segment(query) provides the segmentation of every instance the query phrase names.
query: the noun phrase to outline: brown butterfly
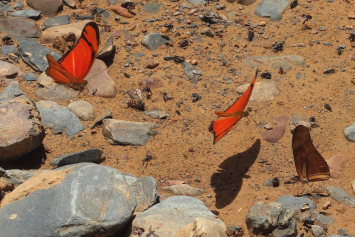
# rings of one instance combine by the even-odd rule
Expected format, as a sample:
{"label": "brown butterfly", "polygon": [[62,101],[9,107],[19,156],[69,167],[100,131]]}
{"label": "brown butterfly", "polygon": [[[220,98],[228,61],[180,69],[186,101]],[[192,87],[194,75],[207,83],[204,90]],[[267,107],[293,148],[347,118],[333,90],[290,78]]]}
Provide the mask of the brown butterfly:
{"label": "brown butterfly", "polygon": [[292,145],[295,164],[297,172],[301,180],[304,182],[320,181],[329,179],[330,173],[329,166],[325,160],[316,149],[311,139],[309,129],[302,125],[298,125],[295,129],[293,133]]}

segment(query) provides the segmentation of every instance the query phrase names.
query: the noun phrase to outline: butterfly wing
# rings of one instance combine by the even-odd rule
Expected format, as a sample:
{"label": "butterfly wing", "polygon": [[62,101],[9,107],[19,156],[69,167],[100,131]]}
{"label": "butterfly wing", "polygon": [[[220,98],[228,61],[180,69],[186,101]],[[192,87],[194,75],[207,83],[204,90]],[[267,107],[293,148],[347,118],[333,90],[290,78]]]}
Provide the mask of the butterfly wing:
{"label": "butterfly wing", "polygon": [[212,128],[214,135],[214,143],[218,142],[227,132],[231,130],[234,125],[243,117],[243,112],[249,100],[255,84],[258,72],[258,69],[255,74],[255,76],[252,82],[248,88],[240,98],[234,103],[224,112],[223,113],[217,112],[217,114],[220,113],[223,117],[227,117],[226,114],[232,114],[236,115],[236,116],[218,120],[212,122]]}
{"label": "butterfly wing", "polygon": [[56,82],[64,84],[69,84],[72,82],[71,81],[75,80],[74,76],[69,72],[60,64],[59,64],[53,56],[49,54],[46,55],[49,66],[46,71],[46,74],[54,79]]}
{"label": "butterfly wing", "polygon": [[84,82],[84,77],[88,74],[98,53],[99,43],[99,30],[97,24],[94,22],[90,22],[86,24],[79,39],[74,47],[63,56],[59,61],[59,62],[63,68],[73,75],[74,79],[71,83],[80,84]]}
{"label": "butterfly wing", "polygon": [[316,149],[314,146],[310,136],[309,129],[302,125],[298,125],[295,129],[293,134],[292,143],[293,152],[296,169],[299,176],[302,180],[313,181],[318,181],[325,180],[329,179],[330,175],[329,167],[324,159]]}

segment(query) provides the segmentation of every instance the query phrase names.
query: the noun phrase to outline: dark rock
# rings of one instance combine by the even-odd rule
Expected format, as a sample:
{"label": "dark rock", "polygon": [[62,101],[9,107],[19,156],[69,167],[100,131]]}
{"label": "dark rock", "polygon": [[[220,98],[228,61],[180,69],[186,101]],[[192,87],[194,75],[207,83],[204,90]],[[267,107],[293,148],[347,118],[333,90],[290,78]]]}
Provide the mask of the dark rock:
{"label": "dark rock", "polygon": [[279,1],[271,0],[263,0],[261,4],[258,5],[255,12],[258,16],[265,17],[269,17],[273,20],[280,20],[282,16],[282,14],[288,5],[290,1],[291,0],[277,0]]}
{"label": "dark rock", "polygon": [[238,0],[238,4],[245,5],[243,6],[248,6],[254,3],[256,0]]}
{"label": "dark rock", "polygon": [[[0,230],[8,236],[20,236],[33,237],[37,236],[50,237],[58,235],[65,236],[110,236],[124,227],[130,220],[135,210],[141,209],[142,204],[146,206],[149,201],[151,206],[157,200],[156,181],[150,177],[137,178],[112,168],[91,163],[82,163],[63,167],[35,175],[13,191],[4,197],[0,211]],[[26,195],[22,195],[25,190]]]}
{"label": "dark rock", "polygon": [[27,0],[26,3],[32,8],[40,11],[46,16],[55,16],[62,8],[63,4],[62,0]]}
{"label": "dark rock", "polygon": [[39,101],[35,103],[41,115],[43,125],[51,129],[54,134],[62,133],[63,132],[70,136],[74,135],[78,133],[84,129],[84,127],[81,123],[78,117],[74,114],[67,108],[56,103],[52,101]]}
{"label": "dark rock", "polygon": [[327,189],[330,195],[333,199],[346,205],[351,207],[355,208],[355,198],[353,197],[344,190],[340,188],[333,186],[328,186]]}
{"label": "dark rock", "polygon": [[31,67],[36,71],[42,72],[46,70],[48,66],[48,63],[46,59],[46,55],[49,54],[56,58],[58,61],[61,56],[61,55],[54,52],[48,48],[42,45],[35,41],[29,39],[23,38],[22,37],[19,41],[19,48],[20,54],[24,61]]}
{"label": "dark rock", "polygon": [[3,31],[13,36],[24,37],[32,38],[36,38],[40,37],[41,33],[41,31],[35,21],[27,18],[19,17],[2,17],[4,18],[0,18],[0,31]]}
{"label": "dark rock", "polygon": [[103,50],[98,54],[97,58],[103,61],[104,61],[107,66],[108,67],[113,64],[114,57],[116,52],[116,47],[113,42],[113,37],[110,37],[107,41],[105,45]]}
{"label": "dark rock", "polygon": [[129,145],[145,145],[151,136],[157,134],[157,132],[153,130],[157,127],[155,124],[142,122],[133,122],[120,120],[110,119],[104,119],[103,122],[103,126],[102,128],[103,134],[108,140],[110,144]]}
{"label": "dark rock", "polygon": [[13,13],[12,11],[11,16],[20,17],[24,17],[29,18],[36,19],[40,18],[41,11],[31,10],[19,10],[14,12]]}
{"label": "dark rock", "polygon": [[66,25],[70,23],[70,19],[69,15],[60,15],[62,16],[58,16],[47,18],[48,19],[44,21],[44,24],[45,28],[50,28],[50,27],[62,25]]}
{"label": "dark rock", "polygon": [[104,156],[102,151],[98,149],[90,149],[92,150],[88,150],[79,152],[69,153],[56,158],[51,161],[50,164],[51,166],[58,167],[66,165],[79,163],[86,162],[99,163],[103,160]]}
{"label": "dark rock", "polygon": [[167,39],[163,38],[160,34],[156,33],[149,33],[143,37],[142,42],[141,42],[143,46],[151,50],[155,50],[159,48],[161,46],[167,43],[168,41]]}
{"label": "dark rock", "polygon": [[153,231],[156,236],[214,236],[225,237],[226,226],[221,220],[217,219],[215,215],[210,212],[203,202],[195,198],[184,196],[174,196],[165,199],[160,203],[137,215],[133,221],[132,225],[132,229],[138,230],[142,230],[141,236],[146,236]]}
{"label": "dark rock", "polygon": [[39,114],[34,105],[22,92],[19,88],[18,82],[12,82],[0,95],[0,131],[4,131],[0,133],[0,161],[6,161],[15,160],[29,153],[41,145],[45,135],[43,127],[41,124]]}

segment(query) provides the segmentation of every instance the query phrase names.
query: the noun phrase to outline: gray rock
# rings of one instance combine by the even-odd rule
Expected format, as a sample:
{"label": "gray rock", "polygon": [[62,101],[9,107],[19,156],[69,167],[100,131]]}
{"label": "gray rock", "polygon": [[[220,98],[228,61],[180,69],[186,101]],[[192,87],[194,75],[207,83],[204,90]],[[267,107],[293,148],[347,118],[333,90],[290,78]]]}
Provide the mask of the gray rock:
{"label": "gray rock", "polygon": [[48,48],[42,45],[35,41],[29,39],[23,38],[22,37],[19,41],[19,48],[20,54],[24,61],[31,67],[36,71],[42,72],[46,70],[48,66],[48,63],[46,59],[46,55],[49,54],[51,55],[58,60],[62,56],[59,54],[54,52]]}
{"label": "gray rock", "polygon": [[22,2],[15,2],[15,4],[13,6],[14,9],[19,10],[23,9],[24,5],[24,3]]}
{"label": "gray rock", "polygon": [[[5,92],[0,94],[0,98],[4,98],[0,103],[0,131],[2,131],[0,134],[0,161],[10,161],[15,160],[29,153],[41,145],[45,135],[43,127],[41,124],[39,114],[34,105],[25,95],[21,95],[10,100],[10,96],[16,93],[17,89],[11,90],[7,89]],[[17,87],[12,85],[12,88]]]}
{"label": "gray rock", "polygon": [[26,1],[28,5],[29,6],[34,9],[37,10],[41,11],[45,16],[55,16],[61,9],[63,5],[62,0],[28,0]]}
{"label": "gray rock", "polygon": [[247,225],[250,231],[255,234],[269,235],[271,232],[275,235],[279,235],[283,233],[293,233],[293,235],[285,235],[288,236],[292,236],[296,234],[297,226],[296,228],[295,220],[293,217],[293,212],[291,209],[285,208],[280,203],[276,202],[268,203],[258,202],[250,208],[248,214],[247,212],[246,221]]}
{"label": "gray rock", "polygon": [[103,160],[104,156],[102,151],[98,149],[89,149],[91,150],[87,150],[79,152],[69,153],[56,158],[51,161],[50,164],[51,166],[58,167],[66,165],[79,163],[86,162],[99,163]]}
{"label": "gray rock", "polygon": [[304,115],[296,114],[292,114],[291,117],[291,123],[292,127],[291,131],[292,130],[299,125],[301,125],[305,126],[309,128],[311,128],[312,124]]}
{"label": "gray rock", "polygon": [[76,8],[76,0],[63,0],[63,3],[71,8],[74,8],[72,9]]}
{"label": "gray rock", "polygon": [[205,0],[188,0],[188,2],[194,5],[201,5],[205,4]]}
{"label": "gray rock", "polygon": [[[280,91],[278,87],[277,82],[272,80],[265,80],[260,82],[256,82],[252,93],[250,99],[250,101],[263,102],[268,101],[272,101],[275,97],[275,96],[279,95]],[[245,84],[239,87],[235,90],[239,93],[244,93],[250,85],[251,84]]]}
{"label": "gray rock", "polygon": [[8,54],[13,54],[18,55],[18,50],[16,46],[10,45],[5,45],[1,47],[1,54],[5,56],[10,55]]}
{"label": "gray rock", "polygon": [[144,114],[153,118],[164,119],[168,118],[169,117],[169,113],[168,115],[165,111],[159,110],[153,110],[151,111],[144,111]]}
{"label": "gray rock", "polygon": [[17,17],[9,17],[11,16],[7,17],[0,18],[0,31],[3,31],[13,36],[24,37],[32,38],[36,38],[40,37],[41,33],[41,31],[39,27],[34,20],[28,19],[29,18]]}
{"label": "gray rock", "polygon": [[278,69],[282,66],[283,70],[288,71],[297,66],[301,66],[305,65],[305,61],[303,57],[295,55],[284,55],[282,56],[251,56],[246,58],[244,62],[250,67],[257,68],[263,65],[269,66],[274,69]]}
{"label": "gray rock", "polygon": [[136,202],[138,204],[135,210],[135,213],[138,213],[144,211],[153,205],[156,204],[159,198],[159,195],[157,191],[157,182],[154,178],[146,176],[140,178],[132,185],[134,190]]}
{"label": "gray rock", "polygon": [[255,12],[258,16],[265,17],[269,17],[273,20],[280,20],[282,16],[283,11],[284,12],[290,1],[291,0],[263,0],[261,4],[258,5]]}
{"label": "gray rock", "polygon": [[314,237],[320,237],[324,236],[324,230],[321,226],[317,225],[312,225],[311,228],[312,233]]}
{"label": "gray rock", "polygon": [[153,233],[157,236],[173,236],[177,237],[196,236],[226,237],[226,228],[225,224],[209,211],[202,201],[191,197],[183,196],[174,196],[166,199],[160,203],[137,215],[132,224],[132,229],[142,230],[141,236],[147,236],[151,233]]}
{"label": "gray rock", "polygon": [[108,4],[112,6],[113,5],[114,5],[119,1],[117,0],[106,0]]}
{"label": "gray rock", "polygon": [[[152,193],[156,194],[156,181],[149,177],[153,182],[143,182],[135,177],[121,172],[115,169],[91,163],[82,163],[80,164],[66,166],[36,175],[31,178],[4,197],[0,211],[0,227],[4,237],[24,236],[29,237],[41,236],[42,237],[65,236],[110,236],[124,227],[130,220],[134,212],[140,205],[140,200],[135,197],[142,194],[137,193],[137,183],[144,184],[144,193]],[[23,195],[24,190],[27,195]]]}
{"label": "gray rock", "polygon": [[37,19],[40,17],[41,11],[33,10],[19,10],[14,12],[13,13],[12,11],[11,16],[20,17],[24,17],[28,18]]}
{"label": "gray rock", "polygon": [[45,72],[43,72],[39,77],[37,83],[41,86],[37,88],[36,88],[35,92],[36,96],[40,98],[45,100],[58,101],[67,101],[77,97],[79,95],[79,91],[73,89],[67,86],[56,83],[54,81],[51,77],[47,76]]}
{"label": "gray rock", "polygon": [[43,125],[51,129],[54,134],[62,133],[63,132],[69,136],[74,135],[85,129],[81,123],[78,117],[74,114],[67,108],[56,103],[52,101],[39,101],[35,103],[41,115]]}
{"label": "gray rock", "polygon": [[74,102],[73,102],[68,105],[69,110],[71,111],[81,119],[85,121],[92,120],[94,116],[94,106],[89,103],[89,102],[83,100],[79,100]]}
{"label": "gray rock", "polygon": [[70,23],[70,19],[69,15],[62,15],[60,16],[50,17],[44,21],[44,25],[46,29],[54,26],[65,25],[69,24]]}
{"label": "gray rock", "polygon": [[143,46],[151,50],[155,50],[159,48],[161,46],[168,42],[168,40],[167,40],[160,35],[161,34],[155,33],[149,33],[143,37],[142,42],[141,42]]}
{"label": "gray rock", "polygon": [[25,170],[13,169],[9,169],[11,170],[6,170],[6,174],[5,175],[11,183],[17,186],[21,184],[37,173],[41,172],[45,172],[46,171],[34,170]]}
{"label": "gray rock", "polygon": [[196,69],[191,63],[187,62],[183,62],[184,70],[185,73],[189,78],[192,82],[196,83],[196,82],[201,80],[201,76],[203,74],[199,72],[201,71],[196,70]]}
{"label": "gray rock", "polygon": [[187,184],[178,184],[176,185],[172,185],[165,188],[165,190],[171,191],[173,193],[177,195],[193,196],[197,196],[203,194],[205,191],[202,189],[193,187]]}
{"label": "gray rock", "polygon": [[316,219],[317,223],[322,226],[325,227],[323,226],[328,226],[335,222],[335,219],[330,216],[327,216],[319,213],[319,214]]}
{"label": "gray rock", "polygon": [[29,81],[37,81],[37,76],[33,73],[29,73],[24,75],[24,80]]}
{"label": "gray rock", "polygon": [[1,61],[0,59],[0,79],[3,78],[12,79],[16,77],[20,74],[21,74],[20,70],[16,65],[9,63],[5,61]]}
{"label": "gray rock", "polygon": [[245,6],[248,6],[254,3],[256,0],[238,0],[238,3]]}
{"label": "gray rock", "polygon": [[346,138],[350,141],[355,142],[355,123],[351,125],[344,130],[344,134]]}
{"label": "gray rock", "polygon": [[283,205],[283,207],[291,210],[295,212],[299,210],[300,210],[301,206],[305,204],[308,204],[309,208],[312,209],[316,209],[317,207],[315,203],[311,200],[307,198],[303,197],[295,197],[290,195],[286,195],[281,197],[276,201],[279,203]]}
{"label": "gray rock", "polygon": [[115,97],[117,93],[116,84],[114,80],[112,79],[108,73],[107,67],[105,63],[103,61],[96,59],[90,71],[84,80],[85,80],[89,83],[87,83],[87,88],[90,94],[94,94],[96,96],[107,98],[111,98]]}
{"label": "gray rock", "polygon": [[133,122],[120,120],[110,119],[104,119],[103,122],[103,128],[102,126],[103,135],[106,137],[110,144],[129,145],[145,145],[151,136],[157,134],[157,132],[153,130],[157,127],[155,124],[143,122]]}
{"label": "gray rock", "polygon": [[351,207],[355,208],[355,198],[353,197],[344,190],[340,188],[333,186],[328,186],[327,189],[330,194],[330,195],[333,199]]}
{"label": "gray rock", "polygon": [[165,4],[159,3],[146,3],[148,4],[144,4],[142,8],[143,10],[144,11],[149,13],[156,14],[160,11],[160,8]]}
{"label": "gray rock", "polygon": [[12,81],[0,94],[0,103],[3,102],[5,102],[25,94],[24,93],[21,89],[19,83],[16,81]]}

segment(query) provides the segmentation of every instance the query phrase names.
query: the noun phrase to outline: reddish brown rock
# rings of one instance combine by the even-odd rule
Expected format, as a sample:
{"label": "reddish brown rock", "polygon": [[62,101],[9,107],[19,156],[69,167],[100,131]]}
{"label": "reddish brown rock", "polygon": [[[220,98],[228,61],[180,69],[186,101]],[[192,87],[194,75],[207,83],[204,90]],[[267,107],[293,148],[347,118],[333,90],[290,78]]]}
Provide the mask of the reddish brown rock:
{"label": "reddish brown rock", "polygon": [[261,134],[263,138],[267,141],[271,143],[275,143],[282,138],[285,132],[289,119],[289,117],[287,116],[278,116],[280,117],[276,118],[276,125],[272,130],[268,130],[264,132]]}
{"label": "reddish brown rock", "polygon": [[339,178],[342,176],[343,170],[345,165],[349,158],[342,154],[335,154],[337,155],[333,155],[330,159],[327,160],[328,165],[330,169],[330,173],[332,178]]}

